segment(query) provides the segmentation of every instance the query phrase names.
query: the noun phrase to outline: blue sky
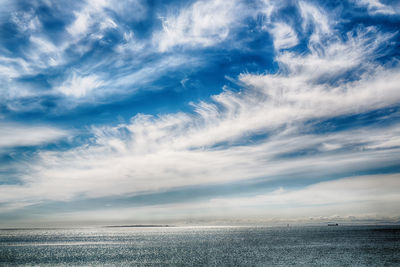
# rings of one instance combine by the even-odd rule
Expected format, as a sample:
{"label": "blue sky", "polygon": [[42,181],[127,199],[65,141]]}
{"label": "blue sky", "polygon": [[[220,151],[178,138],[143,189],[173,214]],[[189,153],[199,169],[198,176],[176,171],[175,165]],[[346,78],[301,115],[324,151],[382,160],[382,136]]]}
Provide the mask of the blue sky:
{"label": "blue sky", "polygon": [[0,0],[0,225],[16,225],[70,223],[145,222],[214,223],[345,220],[350,221],[398,221],[400,216],[400,84],[399,48],[400,4],[396,1],[270,1],[222,0],[188,1],[95,0],[79,1],[26,1]]}

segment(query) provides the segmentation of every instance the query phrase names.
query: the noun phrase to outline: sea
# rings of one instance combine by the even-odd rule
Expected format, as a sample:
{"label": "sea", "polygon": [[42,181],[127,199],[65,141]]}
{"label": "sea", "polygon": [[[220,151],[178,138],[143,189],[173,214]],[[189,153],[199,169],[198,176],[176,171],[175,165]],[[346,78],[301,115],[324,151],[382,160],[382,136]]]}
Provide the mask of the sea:
{"label": "sea", "polygon": [[400,225],[370,226],[324,226],[246,227],[127,227],[108,227],[48,229],[0,229],[0,266],[400,266]]}

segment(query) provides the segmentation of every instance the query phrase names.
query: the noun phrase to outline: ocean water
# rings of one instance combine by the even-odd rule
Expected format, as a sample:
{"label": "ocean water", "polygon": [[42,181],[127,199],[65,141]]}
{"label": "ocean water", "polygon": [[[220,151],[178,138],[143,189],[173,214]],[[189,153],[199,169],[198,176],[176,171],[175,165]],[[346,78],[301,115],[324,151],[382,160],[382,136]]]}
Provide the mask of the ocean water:
{"label": "ocean water", "polygon": [[400,226],[340,226],[336,227],[320,226],[306,227],[195,227],[105,228],[59,229],[28,229],[0,230],[0,266],[400,266]]}

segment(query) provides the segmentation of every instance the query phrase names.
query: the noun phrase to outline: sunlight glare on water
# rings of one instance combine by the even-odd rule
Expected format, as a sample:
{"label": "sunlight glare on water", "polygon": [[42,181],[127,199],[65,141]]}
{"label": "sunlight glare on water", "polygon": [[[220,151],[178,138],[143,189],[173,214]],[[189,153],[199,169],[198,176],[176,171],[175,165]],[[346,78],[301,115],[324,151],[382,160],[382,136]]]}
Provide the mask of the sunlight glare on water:
{"label": "sunlight glare on water", "polygon": [[136,228],[92,228],[70,229],[22,229],[0,230],[0,266],[69,266],[73,265],[94,266],[124,266],[128,265],[163,266],[276,266],[298,265],[333,266],[392,266],[400,264],[400,226],[344,226],[334,227],[323,226],[319,227],[168,227]]}

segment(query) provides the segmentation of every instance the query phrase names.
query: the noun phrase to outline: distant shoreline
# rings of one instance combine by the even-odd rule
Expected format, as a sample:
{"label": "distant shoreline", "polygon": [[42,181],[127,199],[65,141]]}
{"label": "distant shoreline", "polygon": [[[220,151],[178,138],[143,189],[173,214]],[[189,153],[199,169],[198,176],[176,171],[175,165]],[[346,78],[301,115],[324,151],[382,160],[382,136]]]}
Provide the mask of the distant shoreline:
{"label": "distant shoreline", "polygon": [[[231,228],[234,227],[265,227],[270,228],[279,227],[283,227],[287,228],[287,224],[271,225],[261,225],[263,224],[255,225],[192,225],[179,225],[157,224],[137,224],[133,225],[84,225],[80,226],[76,225],[72,226],[62,226],[54,227],[56,226],[47,227],[41,226],[43,227],[1,227],[0,231],[8,231],[31,230],[49,230],[72,229],[80,229],[103,228],[166,228],[178,228],[185,227],[183,228],[197,227],[195,228],[204,227],[208,228],[213,227],[218,227],[222,228],[227,227]],[[388,223],[364,223],[360,224],[356,223],[343,223],[343,222],[337,225],[339,226],[346,227],[372,227],[376,226],[378,227],[387,226],[400,227],[400,222]],[[330,227],[325,223],[321,223],[319,224],[290,224],[290,227]]]}
{"label": "distant shoreline", "polygon": [[105,226],[103,227],[110,228],[143,228],[160,227],[174,227],[170,225],[144,225],[140,224],[138,225],[117,225]]}

